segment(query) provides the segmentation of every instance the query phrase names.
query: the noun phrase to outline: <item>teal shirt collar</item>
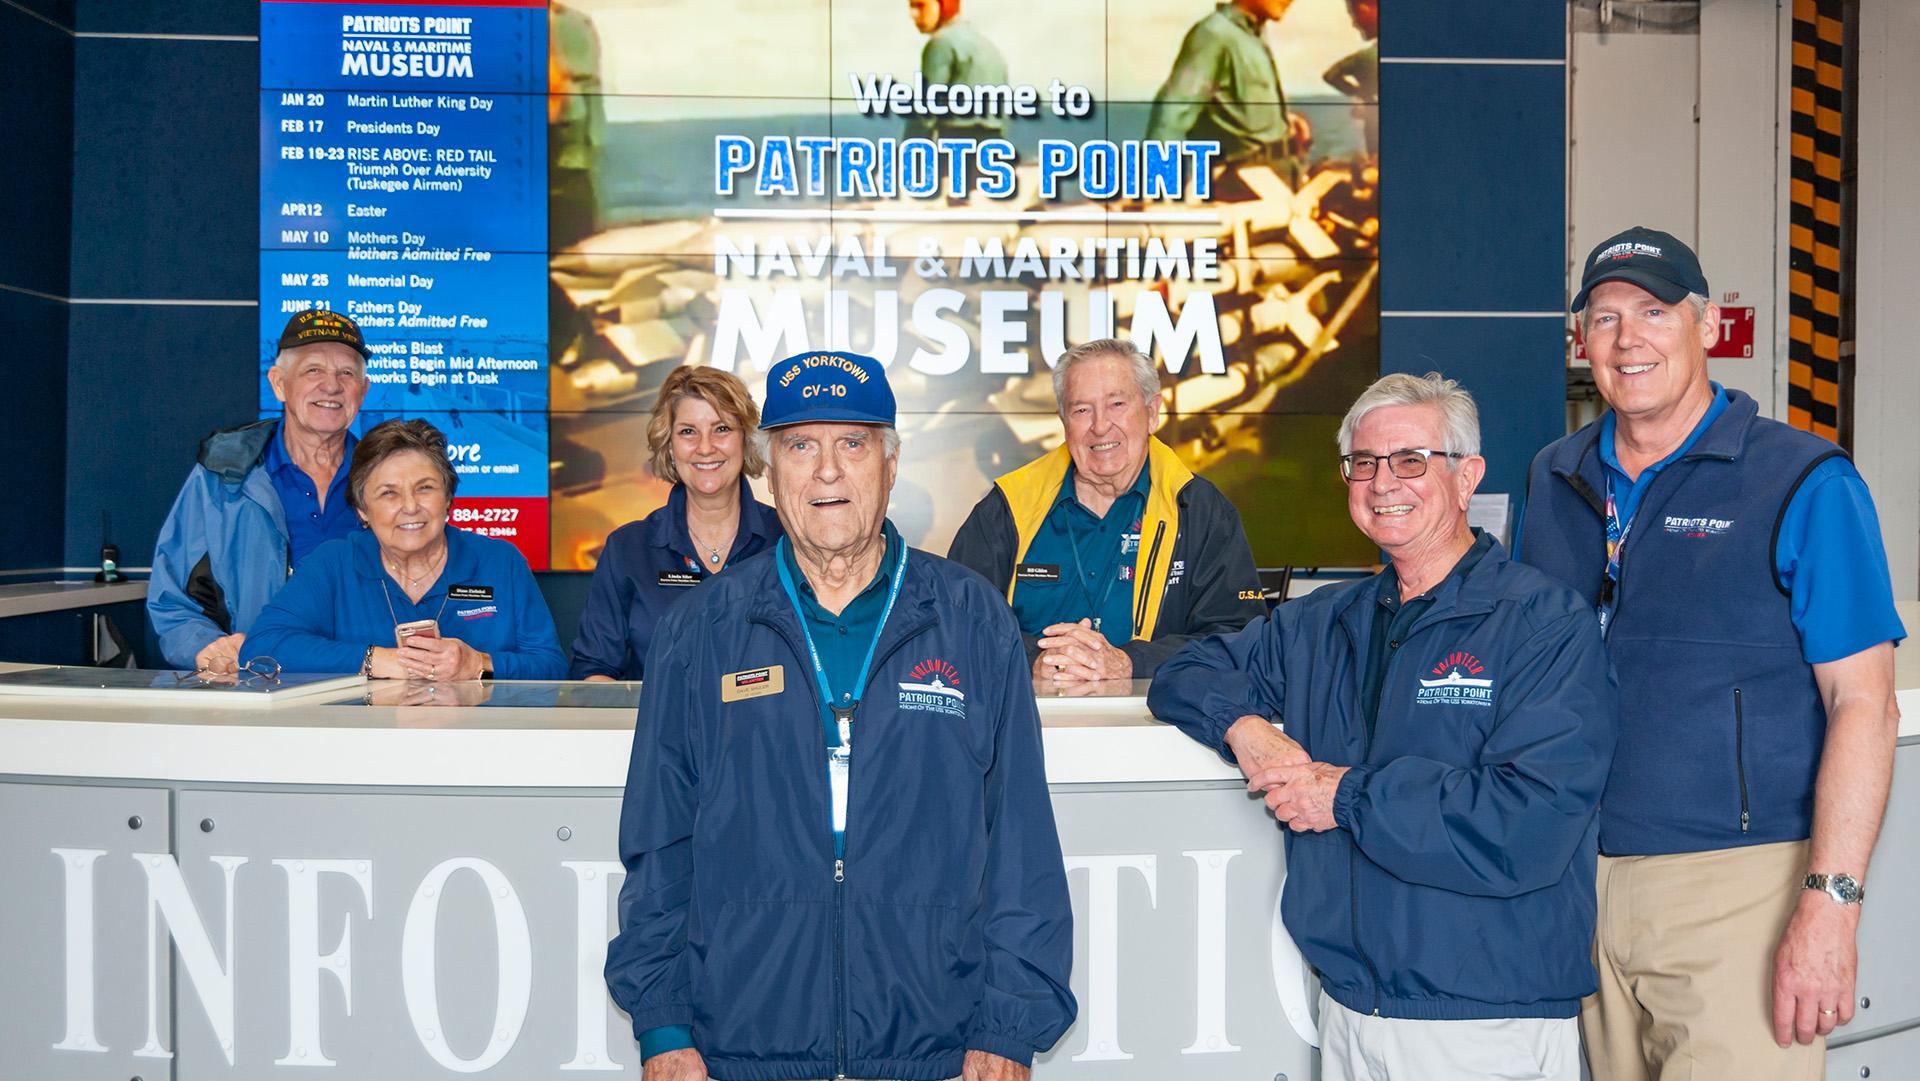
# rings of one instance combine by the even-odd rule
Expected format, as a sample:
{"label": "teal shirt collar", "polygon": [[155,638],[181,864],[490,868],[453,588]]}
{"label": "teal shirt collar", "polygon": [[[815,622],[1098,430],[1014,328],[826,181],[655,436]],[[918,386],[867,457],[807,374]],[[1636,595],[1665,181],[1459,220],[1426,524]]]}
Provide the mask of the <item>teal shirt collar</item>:
{"label": "teal shirt collar", "polygon": [[856,618],[856,611],[871,603],[874,608],[869,618],[878,619],[879,604],[884,602],[885,593],[899,558],[899,551],[903,542],[890,520],[883,520],[883,536],[887,539],[882,561],[873,578],[839,615],[828,612],[818,602],[813,589],[793,554],[791,542],[778,546],[780,558],[784,560],[793,578],[800,601],[807,609],[808,618],[829,621],[850,621]]}
{"label": "teal shirt collar", "polygon": [[[1063,503],[1071,503],[1084,509],[1084,505],[1079,502],[1074,484],[1077,472],[1070,458],[1054,503],[1056,509]],[[1134,482],[1119,498],[1124,498],[1134,495],[1140,496],[1143,502],[1150,492],[1151,484],[1151,461],[1144,459]]]}

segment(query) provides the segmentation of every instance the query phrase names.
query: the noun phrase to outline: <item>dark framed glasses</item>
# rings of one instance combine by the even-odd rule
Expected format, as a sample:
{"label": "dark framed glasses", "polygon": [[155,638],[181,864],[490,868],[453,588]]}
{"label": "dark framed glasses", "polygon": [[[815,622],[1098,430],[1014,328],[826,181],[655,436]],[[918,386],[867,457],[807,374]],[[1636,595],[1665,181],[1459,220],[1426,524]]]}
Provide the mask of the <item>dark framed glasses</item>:
{"label": "dark framed glasses", "polygon": [[1465,454],[1424,448],[1405,448],[1382,455],[1352,453],[1340,456],[1342,474],[1349,482],[1361,482],[1375,479],[1380,461],[1385,461],[1393,476],[1403,479],[1413,479],[1427,474],[1430,457],[1460,460],[1470,456]]}

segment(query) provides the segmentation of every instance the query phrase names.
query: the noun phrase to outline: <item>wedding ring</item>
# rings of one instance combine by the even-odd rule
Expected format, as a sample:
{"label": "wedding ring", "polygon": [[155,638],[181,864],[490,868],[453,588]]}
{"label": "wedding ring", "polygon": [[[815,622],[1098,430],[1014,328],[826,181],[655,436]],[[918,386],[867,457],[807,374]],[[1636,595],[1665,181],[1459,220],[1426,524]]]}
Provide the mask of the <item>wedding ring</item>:
{"label": "wedding ring", "polygon": [[1833,1009],[1822,1009],[1818,1012],[1824,1016],[1832,1016],[1837,1014],[1837,1010]]}
{"label": "wedding ring", "polygon": [[437,667],[430,666],[429,675],[430,680],[438,677],[436,675],[437,671]]}

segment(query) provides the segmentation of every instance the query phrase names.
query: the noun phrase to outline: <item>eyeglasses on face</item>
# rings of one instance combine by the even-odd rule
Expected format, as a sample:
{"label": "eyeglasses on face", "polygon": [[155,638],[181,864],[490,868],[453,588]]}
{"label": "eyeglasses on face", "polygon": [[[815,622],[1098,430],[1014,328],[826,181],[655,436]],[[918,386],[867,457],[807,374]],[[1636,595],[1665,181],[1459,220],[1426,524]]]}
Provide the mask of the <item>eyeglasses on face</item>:
{"label": "eyeglasses on face", "polygon": [[1380,461],[1386,461],[1393,476],[1403,479],[1413,479],[1426,474],[1430,457],[1460,460],[1470,456],[1465,454],[1424,448],[1404,448],[1385,455],[1372,455],[1361,453],[1350,453],[1340,457],[1343,476],[1352,483],[1375,479]]}

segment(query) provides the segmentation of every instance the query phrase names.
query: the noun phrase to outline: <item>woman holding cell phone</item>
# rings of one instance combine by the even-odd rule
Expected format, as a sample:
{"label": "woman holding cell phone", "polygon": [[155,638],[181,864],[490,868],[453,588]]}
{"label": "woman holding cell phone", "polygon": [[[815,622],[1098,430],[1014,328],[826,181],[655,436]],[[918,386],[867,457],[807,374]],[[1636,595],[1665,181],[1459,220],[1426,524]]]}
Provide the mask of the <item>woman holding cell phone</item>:
{"label": "woman holding cell phone", "polygon": [[249,636],[249,650],[276,658],[285,672],[360,673],[371,678],[453,681],[479,679],[561,679],[567,670],[550,615],[524,558],[510,543],[447,526],[458,477],[447,459],[445,436],[425,420],[394,420],[377,425],[360,440],[350,465],[346,495],[367,529],[318,547],[298,565],[287,584],[263,612]]}

